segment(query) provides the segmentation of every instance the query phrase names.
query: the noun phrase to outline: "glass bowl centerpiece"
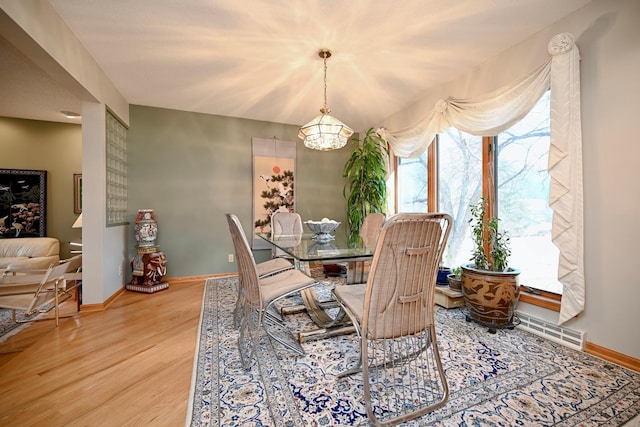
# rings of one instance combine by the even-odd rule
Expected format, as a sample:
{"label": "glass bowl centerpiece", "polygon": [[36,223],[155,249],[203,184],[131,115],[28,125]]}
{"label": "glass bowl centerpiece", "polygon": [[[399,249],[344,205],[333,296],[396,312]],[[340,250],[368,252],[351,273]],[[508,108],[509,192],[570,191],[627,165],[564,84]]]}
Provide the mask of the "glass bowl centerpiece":
{"label": "glass bowl centerpiece", "polygon": [[304,222],[307,226],[314,234],[312,238],[316,241],[321,242],[325,242],[330,241],[334,239],[334,236],[330,234],[340,225],[340,222],[335,221],[324,218],[319,221],[315,221],[309,220]]}

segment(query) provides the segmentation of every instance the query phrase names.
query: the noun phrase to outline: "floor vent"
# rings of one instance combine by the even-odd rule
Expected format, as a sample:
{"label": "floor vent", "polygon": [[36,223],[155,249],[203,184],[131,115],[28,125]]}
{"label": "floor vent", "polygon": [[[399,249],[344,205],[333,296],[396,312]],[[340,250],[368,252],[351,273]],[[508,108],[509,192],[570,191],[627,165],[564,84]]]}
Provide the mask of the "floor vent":
{"label": "floor vent", "polygon": [[574,349],[583,351],[585,332],[577,331],[560,326],[554,324],[529,315],[518,312],[517,314],[521,322],[518,328],[528,331],[534,334]]}

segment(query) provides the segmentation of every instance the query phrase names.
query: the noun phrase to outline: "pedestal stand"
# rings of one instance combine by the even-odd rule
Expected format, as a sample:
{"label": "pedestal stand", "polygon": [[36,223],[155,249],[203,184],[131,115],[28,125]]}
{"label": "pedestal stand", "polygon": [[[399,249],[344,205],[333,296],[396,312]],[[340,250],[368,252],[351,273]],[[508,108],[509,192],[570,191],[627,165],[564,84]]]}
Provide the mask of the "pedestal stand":
{"label": "pedestal stand", "polygon": [[163,252],[158,252],[158,246],[136,246],[137,253],[130,261],[132,269],[132,279],[130,283],[126,285],[126,289],[137,292],[152,293],[169,288],[168,282],[161,282],[166,273],[166,258]]}
{"label": "pedestal stand", "polygon": [[465,306],[463,295],[460,291],[452,289],[448,286],[436,286],[434,292],[434,302],[438,305],[448,309],[453,308],[457,308]]}

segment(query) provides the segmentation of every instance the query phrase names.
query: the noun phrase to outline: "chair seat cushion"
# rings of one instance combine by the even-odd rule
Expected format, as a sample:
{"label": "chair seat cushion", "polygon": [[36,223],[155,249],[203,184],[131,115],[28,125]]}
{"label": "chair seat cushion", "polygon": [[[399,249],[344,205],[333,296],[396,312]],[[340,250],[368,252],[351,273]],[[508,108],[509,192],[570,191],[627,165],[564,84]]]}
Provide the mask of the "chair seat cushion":
{"label": "chair seat cushion", "polygon": [[337,300],[343,304],[356,318],[359,323],[362,319],[364,310],[364,305],[363,303],[367,285],[365,284],[344,285],[336,286],[333,291],[333,293]]}
{"label": "chair seat cushion", "polygon": [[293,268],[292,262],[282,258],[275,258],[256,264],[257,274],[261,277],[269,275],[276,273]]}
{"label": "chair seat cushion", "polygon": [[291,269],[260,280],[261,292],[263,301],[270,302],[276,298],[307,286],[316,283],[316,281],[299,270]]}

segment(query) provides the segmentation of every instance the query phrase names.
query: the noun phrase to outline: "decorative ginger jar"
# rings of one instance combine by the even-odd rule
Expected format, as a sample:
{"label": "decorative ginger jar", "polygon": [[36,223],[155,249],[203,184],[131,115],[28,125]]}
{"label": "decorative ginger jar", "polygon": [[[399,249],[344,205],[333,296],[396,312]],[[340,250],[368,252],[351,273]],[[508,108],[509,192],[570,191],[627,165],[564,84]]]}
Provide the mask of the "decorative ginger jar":
{"label": "decorative ginger jar", "polygon": [[490,328],[516,326],[519,322],[516,313],[516,309],[519,299],[520,289],[519,278],[520,270],[513,268],[501,272],[476,269],[473,264],[461,265],[462,271],[462,291],[465,303],[469,310],[470,319]]}
{"label": "decorative ginger jar", "polygon": [[139,209],[134,228],[135,232],[135,236],[138,246],[144,247],[149,246],[155,246],[155,242],[158,228],[156,219],[154,214],[153,209]]}

